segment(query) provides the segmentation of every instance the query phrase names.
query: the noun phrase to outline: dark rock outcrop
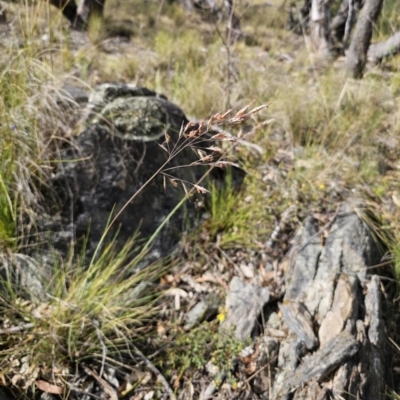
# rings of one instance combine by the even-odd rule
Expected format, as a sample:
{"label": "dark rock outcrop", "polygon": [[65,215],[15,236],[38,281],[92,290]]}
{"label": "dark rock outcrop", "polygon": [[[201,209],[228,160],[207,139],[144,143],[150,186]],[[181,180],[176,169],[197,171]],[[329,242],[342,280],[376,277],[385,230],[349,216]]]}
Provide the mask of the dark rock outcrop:
{"label": "dark rock outcrop", "polygon": [[[174,213],[173,210],[186,194],[181,182],[185,183],[188,190],[200,179],[209,168],[205,165],[189,165],[200,160],[193,149],[182,144],[191,141],[179,136],[181,129],[188,121],[183,112],[164,97],[144,88],[115,84],[102,84],[91,97],[84,120],[87,127],[61,155],[62,160],[52,180],[52,186],[58,198],[57,214],[60,218],[56,225],[52,219],[50,226],[57,248],[63,252],[67,251],[71,243],[88,235],[86,246],[88,256],[93,254],[110,220],[123,208],[125,209],[113,224],[108,234],[108,241],[118,233],[116,240],[119,248],[135,234],[139,233],[140,238],[148,239],[167,218],[167,223],[153,243],[151,260],[167,255],[178,241],[183,230],[196,220],[195,201],[187,202]],[[162,167],[177,180],[166,179],[159,172]],[[221,177],[221,171],[216,168],[209,176]],[[182,150],[177,151],[176,142]],[[165,143],[167,132],[169,143]],[[169,157],[175,150],[176,156]],[[206,185],[206,178],[201,184]]]}
{"label": "dark rock outcrop", "polygon": [[[263,336],[257,340],[252,356],[247,363],[255,362],[256,379],[252,382],[254,390],[264,398],[277,400],[302,399],[325,399],[332,398],[376,400],[385,399],[391,383],[387,377],[392,355],[387,351],[388,321],[385,317],[385,299],[382,291],[383,281],[379,275],[384,271],[378,268],[383,254],[369,228],[350,204],[342,203],[329,224],[330,230],[324,242],[321,235],[328,227],[318,230],[316,220],[310,216],[306,219],[304,226],[297,234],[294,245],[283,265],[287,265],[285,281],[286,290],[282,302],[277,304],[281,315],[272,312],[263,323]],[[265,308],[265,304],[274,302],[274,297],[267,296],[261,302],[256,290],[268,292],[268,288],[260,288],[248,283],[237,286],[238,277],[233,277],[227,298],[233,307],[227,306],[227,321],[232,321],[239,327],[244,320],[245,330],[235,332],[237,338],[248,338],[259,315]],[[247,292],[251,286],[251,297]]]}

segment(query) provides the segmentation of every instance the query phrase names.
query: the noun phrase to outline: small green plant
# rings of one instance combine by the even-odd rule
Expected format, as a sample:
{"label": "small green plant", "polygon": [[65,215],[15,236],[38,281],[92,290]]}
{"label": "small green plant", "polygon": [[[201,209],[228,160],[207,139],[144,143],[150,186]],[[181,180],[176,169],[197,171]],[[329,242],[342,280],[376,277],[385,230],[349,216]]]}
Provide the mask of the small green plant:
{"label": "small green plant", "polygon": [[229,173],[222,188],[214,184],[211,184],[210,195],[210,210],[211,218],[207,224],[207,228],[212,236],[215,237],[219,234],[226,233],[234,228],[235,225],[238,221],[239,217],[237,213],[238,205],[237,197],[238,193],[234,191],[232,183],[232,174]]}
{"label": "small green plant", "polygon": [[234,382],[234,358],[250,343],[236,339],[233,331],[229,330],[220,330],[218,321],[205,322],[189,332],[178,331],[173,339],[173,344],[169,345],[166,358],[164,355],[160,361],[167,370],[174,371],[179,371],[179,378],[186,374],[191,373],[195,371],[204,369],[208,363],[212,364],[218,376],[224,375],[229,380]]}

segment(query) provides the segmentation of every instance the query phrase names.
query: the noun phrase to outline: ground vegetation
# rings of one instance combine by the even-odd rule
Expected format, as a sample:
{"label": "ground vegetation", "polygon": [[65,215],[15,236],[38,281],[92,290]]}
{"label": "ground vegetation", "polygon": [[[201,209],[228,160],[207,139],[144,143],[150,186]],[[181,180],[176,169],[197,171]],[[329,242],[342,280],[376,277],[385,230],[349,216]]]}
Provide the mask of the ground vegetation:
{"label": "ground vegetation", "polygon": [[[400,7],[396,1],[385,1],[375,22],[368,27],[372,44],[363,48],[373,62],[364,57],[358,74],[345,74],[347,59],[340,50],[334,57],[322,57],[312,44],[301,3],[292,6],[283,2],[233,1],[230,14],[240,18],[240,33],[233,34],[225,18],[209,18],[177,2],[126,0],[107,0],[102,15],[92,16],[84,26],[87,31],[73,30],[61,12],[47,2],[0,2],[5,17],[0,26],[0,262],[3,273],[0,295],[0,383],[6,390],[4,395],[36,400],[45,392],[59,398],[81,398],[88,393],[109,398],[206,398],[259,398],[255,382],[260,372],[247,348],[252,342],[258,352],[261,343],[237,340],[230,331],[219,330],[228,313],[223,304],[233,276],[268,287],[277,316],[288,250],[292,247],[297,229],[312,214],[322,243],[326,240],[341,201],[358,201],[357,213],[380,245],[383,254],[377,267],[389,302],[385,311],[391,315],[385,344],[392,349],[391,385],[383,385],[386,394],[398,399],[400,388],[396,386],[400,358],[398,330],[398,282],[400,271],[400,141],[399,137],[400,63],[396,54]],[[222,188],[215,185],[188,186],[188,190],[203,192],[195,205],[202,210],[196,228],[185,232],[178,248],[168,257],[142,269],[136,268],[149,247],[132,238],[121,248],[102,245],[90,260],[71,242],[69,255],[61,259],[54,254],[53,268],[45,273],[42,299],[24,292],[10,275],[32,263],[31,250],[42,244],[37,221],[47,211],[42,202],[63,148],[82,131],[76,100],[71,101],[65,90],[66,84],[90,91],[101,83],[114,81],[139,85],[163,94],[184,111],[188,119],[228,131],[235,139],[221,146],[226,162],[247,172],[241,191],[234,190],[229,179]],[[188,312],[206,299],[211,299],[212,310],[188,327]],[[343,35],[343,51],[351,48],[351,36]],[[288,12],[295,13],[293,22],[287,30]],[[333,9],[344,10],[338,2],[330,2]],[[171,179],[168,190],[181,183]],[[386,43],[386,51],[381,52],[380,43]],[[121,278],[120,270],[132,272]]]}

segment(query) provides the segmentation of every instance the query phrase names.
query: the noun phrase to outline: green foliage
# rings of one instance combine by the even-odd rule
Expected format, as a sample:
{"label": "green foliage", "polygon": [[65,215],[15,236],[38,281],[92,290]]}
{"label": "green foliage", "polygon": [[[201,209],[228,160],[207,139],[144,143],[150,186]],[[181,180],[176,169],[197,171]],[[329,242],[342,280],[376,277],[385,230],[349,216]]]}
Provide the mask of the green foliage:
{"label": "green foliage", "polygon": [[6,142],[5,137],[0,137],[0,154],[2,154],[0,161],[0,251],[3,246],[8,247],[12,247],[15,245],[16,225],[16,200],[12,193],[12,189],[10,185],[13,175],[13,154],[12,143]]}
{"label": "green foliage", "polygon": [[[236,246],[245,246],[249,248],[253,248],[257,239],[265,235],[265,223],[268,219],[268,215],[264,211],[259,205],[258,201],[262,201],[263,197],[259,191],[260,185],[258,179],[251,175],[246,177],[241,189],[235,188],[232,179],[232,172],[228,172],[223,186],[210,184],[210,194],[207,200],[208,206],[209,217],[200,229],[205,229],[212,241],[216,241],[222,249],[227,249]],[[250,225],[252,228],[251,232],[249,229]]]}
{"label": "green foliage", "polygon": [[219,325],[216,321],[204,323],[189,332],[184,332],[178,331],[173,343],[168,347],[167,354],[160,361],[163,365],[166,361],[166,367],[172,371],[176,370],[180,371],[181,375],[186,373],[204,369],[209,361],[211,362],[218,372],[225,374],[228,380],[234,380],[233,371],[235,358],[250,342],[236,339],[234,332],[230,330],[219,329]]}
{"label": "green foliage", "polygon": [[393,256],[393,260],[395,276],[399,278],[400,276],[400,243],[396,242],[398,243],[394,243],[393,248],[392,246],[391,252]]}
{"label": "green foliage", "polygon": [[[0,245],[15,249],[19,218],[19,214],[22,210],[25,202],[24,195],[28,195],[29,188],[26,181],[28,173],[26,165],[32,166],[34,156],[37,146],[35,134],[36,122],[32,115],[27,108],[27,100],[31,93],[28,83],[28,77],[30,73],[34,75],[37,70],[33,69],[27,69],[27,63],[29,59],[28,51],[15,52],[11,50],[9,55],[10,59],[0,61],[0,115],[2,122],[0,127]],[[21,187],[17,194],[17,186]]]}
{"label": "green foliage", "polygon": [[234,228],[237,223],[240,223],[241,218],[247,216],[238,214],[238,193],[233,190],[232,183],[232,175],[229,173],[222,189],[214,184],[210,184],[210,211],[211,217],[207,224],[207,230],[210,232],[211,236],[215,238],[217,234],[226,233]]}
{"label": "green foliage", "polygon": [[384,0],[383,3],[382,9],[379,17],[376,29],[374,33],[378,40],[383,40],[394,33],[399,30],[400,26],[400,3],[396,0]]}

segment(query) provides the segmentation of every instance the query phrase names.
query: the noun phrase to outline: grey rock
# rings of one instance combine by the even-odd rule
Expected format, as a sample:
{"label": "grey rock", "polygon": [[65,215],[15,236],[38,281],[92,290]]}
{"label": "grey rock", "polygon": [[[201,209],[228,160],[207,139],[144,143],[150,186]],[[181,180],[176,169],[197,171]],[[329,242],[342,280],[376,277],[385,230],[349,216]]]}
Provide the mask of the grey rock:
{"label": "grey rock", "polygon": [[[281,325],[281,319],[277,313],[275,312],[271,312],[271,310],[266,310],[270,312],[264,313],[266,314],[265,318],[266,322],[267,320],[265,328],[279,329]],[[266,309],[270,308],[268,307],[270,306],[266,306]]]}
{"label": "grey rock", "polygon": [[223,329],[234,327],[236,337],[241,340],[247,339],[252,333],[257,324],[257,320],[265,305],[268,303],[270,296],[268,288],[264,288],[242,281],[238,277],[234,277],[231,281],[229,287],[229,291],[226,300],[227,317],[222,326]]}
{"label": "grey rock", "polygon": [[297,335],[299,339],[303,341],[309,350],[313,349],[318,343],[318,340],[314,332],[313,327],[313,322],[310,314],[304,305],[300,302],[290,302],[286,301],[285,303],[278,303],[279,308],[288,327]]}
{"label": "grey rock", "polygon": [[380,286],[380,281],[379,277],[375,275],[366,285],[367,291],[365,298],[365,304],[366,314],[364,322],[367,328],[367,334],[364,339],[364,342],[369,345],[363,347],[363,354],[361,360],[364,361],[362,368],[364,379],[360,386],[360,390],[362,397],[368,400],[378,399],[383,399],[385,390],[385,363],[388,358],[385,352],[385,344],[387,340],[385,330],[384,322],[382,318],[382,298]]}
{"label": "grey rock", "polygon": [[344,203],[341,206],[335,222],[332,227],[318,263],[318,267],[313,285],[307,293],[307,307],[311,313],[318,313],[317,319],[320,323],[328,311],[332,303],[335,285],[335,280],[338,274],[342,273],[346,273],[350,275],[357,275],[361,282],[366,279],[367,271],[374,272],[368,268],[378,263],[377,262],[379,250],[367,227],[364,223],[352,209],[350,205]]}
{"label": "grey rock", "polygon": [[[343,203],[336,214],[324,244],[320,241],[315,222],[310,216],[296,237],[294,246],[291,252],[290,263],[286,278],[287,290],[283,303],[280,307],[285,323],[296,335],[292,333],[280,343],[278,361],[278,370],[273,383],[272,399],[281,399],[336,398],[344,398],[383,399],[385,390],[385,365],[390,365],[390,358],[385,351],[386,338],[384,321],[381,313],[382,303],[379,279],[375,274],[373,266],[378,264],[382,253],[365,224],[349,204]],[[319,344],[315,342],[314,353],[310,353],[312,341],[313,328],[318,328]],[[304,313],[296,309],[295,305],[303,304],[311,314],[303,321]],[[308,350],[299,346],[303,341],[308,344]],[[329,382],[325,385],[320,381]]]}
{"label": "grey rock", "polygon": [[197,324],[212,317],[212,316],[217,314],[220,306],[222,305],[222,299],[214,292],[210,292],[212,293],[207,294],[203,300],[198,303],[186,314],[185,319],[186,320],[185,329],[189,330]]}
{"label": "grey rock", "polygon": [[[23,295],[31,300],[45,300],[45,291],[44,282],[47,282],[50,272],[48,266],[25,254],[17,253],[12,253],[8,254],[4,253],[0,253],[0,275],[4,280],[4,282],[12,282],[15,288],[20,288],[20,294]],[[8,288],[3,282],[0,285],[0,292],[7,292]]]}
{"label": "grey rock", "polygon": [[290,392],[286,386],[286,383],[298,366],[300,361],[305,354],[305,347],[304,342],[297,337],[294,333],[291,333],[280,345],[278,357],[278,373],[276,374],[272,389],[272,399],[288,400],[291,397]]}
{"label": "grey rock", "polygon": [[346,321],[357,321],[360,304],[359,297],[359,287],[360,285],[357,276],[352,276],[345,274],[341,274],[337,282],[335,290],[333,302],[330,311],[328,311],[324,319],[323,319],[318,333],[321,345],[322,346],[331,339],[340,333],[344,328]]}
{"label": "grey rock", "polygon": [[323,347],[312,355],[305,358],[302,364],[288,376],[281,387],[281,391],[277,394],[277,398],[281,398],[281,396],[285,396],[294,389],[298,388],[303,384],[313,379],[321,380],[325,377],[336,367],[349,359],[356,354],[359,348],[359,344],[356,340],[350,333],[344,331],[334,338]]}
{"label": "grey rock", "polygon": [[87,103],[89,99],[89,95],[87,91],[82,88],[75,85],[70,84],[66,83],[62,88],[63,92],[67,95],[67,97],[80,104],[83,103]]}
{"label": "grey rock", "polygon": [[[297,234],[294,247],[291,251],[291,258],[292,262],[286,276],[287,289],[285,295],[285,300],[299,300],[305,302],[307,291],[311,285],[313,285],[314,279],[318,265],[319,257],[322,250],[322,243],[320,237],[317,233],[317,223],[315,219],[310,216],[306,218],[304,225]],[[305,305],[308,307],[306,302]]]}

